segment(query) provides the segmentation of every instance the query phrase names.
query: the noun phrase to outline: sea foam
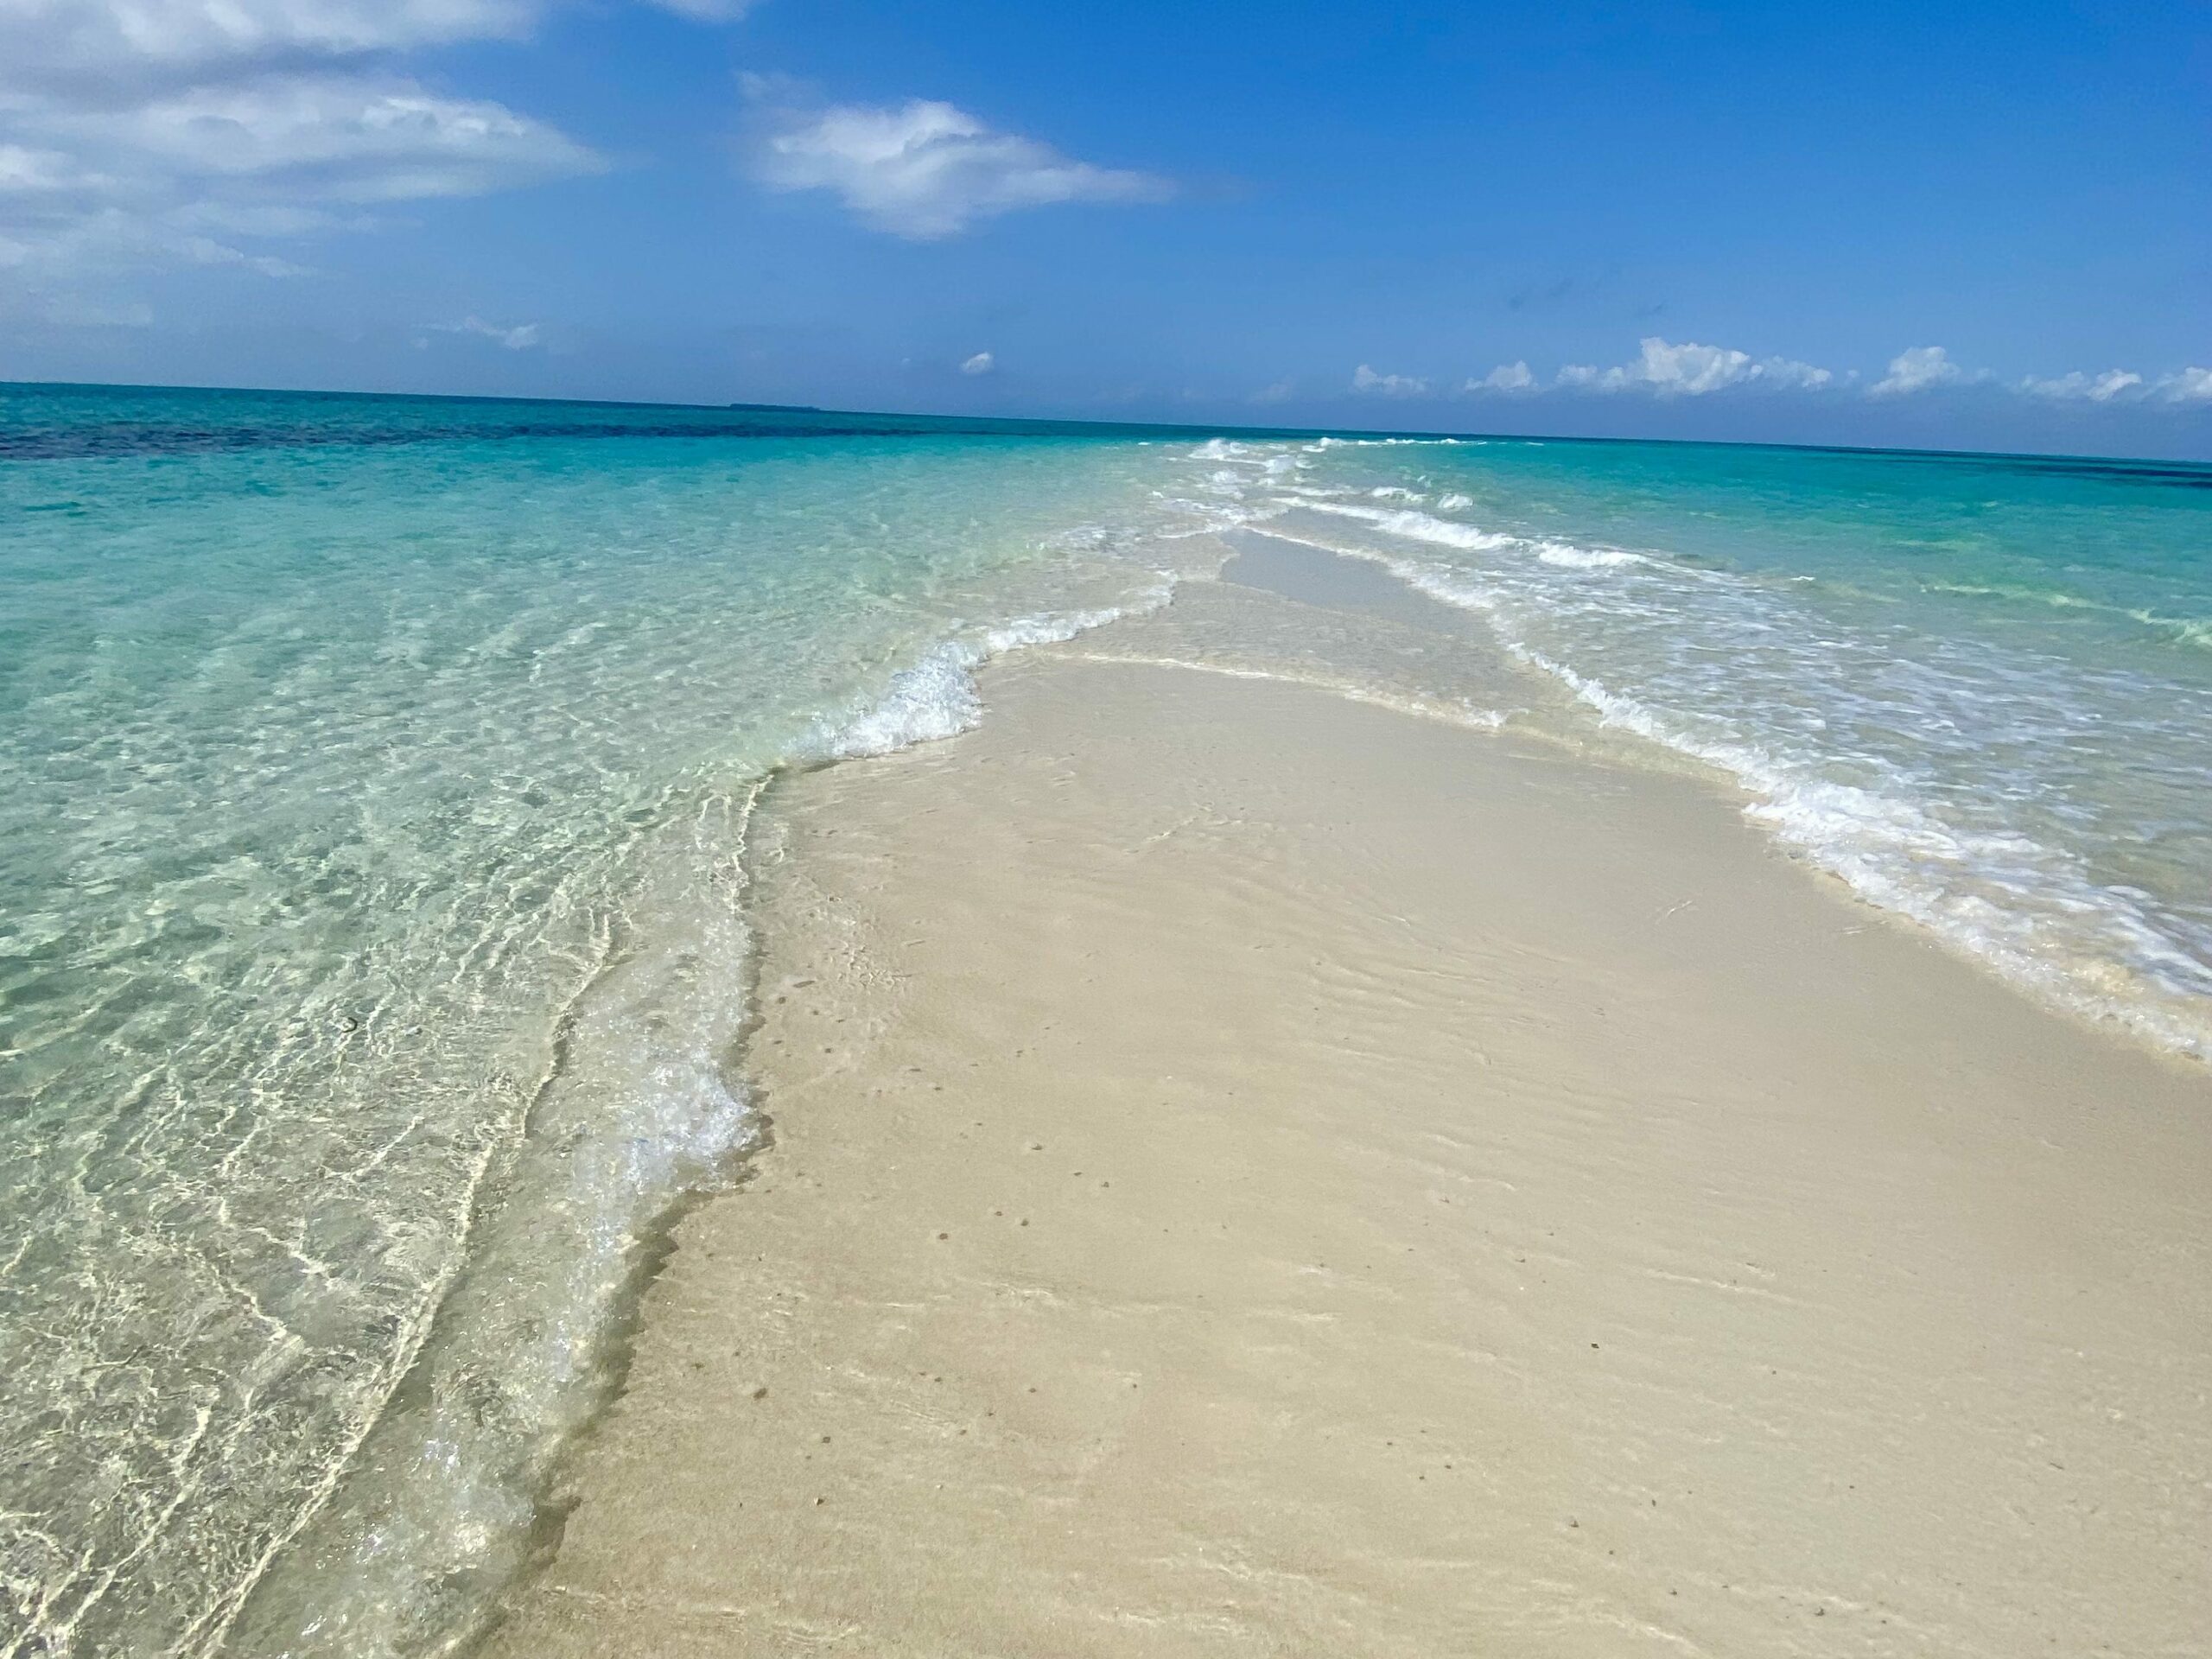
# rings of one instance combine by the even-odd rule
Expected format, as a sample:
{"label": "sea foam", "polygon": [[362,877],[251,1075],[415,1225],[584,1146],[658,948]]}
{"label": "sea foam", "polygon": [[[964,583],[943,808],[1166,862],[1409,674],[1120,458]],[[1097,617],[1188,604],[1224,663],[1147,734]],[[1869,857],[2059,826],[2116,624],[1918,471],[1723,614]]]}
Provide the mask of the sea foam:
{"label": "sea foam", "polygon": [[926,651],[917,662],[894,674],[880,699],[844,722],[826,724],[818,734],[813,749],[825,759],[848,759],[886,754],[918,744],[944,740],[973,728],[982,718],[982,704],[974,672],[994,658],[1024,648],[1063,642],[1125,617],[1160,608],[1172,601],[1174,581],[1163,573],[1158,583],[1122,605],[1057,614],[1029,616],[982,628],[968,636],[944,641]]}
{"label": "sea foam", "polygon": [[[1377,563],[1417,591],[1484,618],[1508,653],[1564,685],[1603,722],[1726,772],[1752,797],[1745,813],[1800,856],[1844,880],[1863,899],[1910,918],[2056,1003],[2127,1026],[2164,1047],[2212,1057],[2212,967],[2147,894],[2097,877],[2079,854],[1993,819],[1996,803],[1983,800],[1972,823],[1923,792],[1930,784],[1868,753],[1822,754],[1843,717],[1915,721],[1908,712],[1852,714],[1853,681],[1834,662],[1839,650],[1878,662],[1888,650],[1873,639],[1847,643],[1789,614],[1781,588],[1635,551],[1491,531],[1414,512],[1303,497],[1296,509],[1358,521],[1384,538],[1474,557],[1459,563],[1276,525],[1269,532]],[[1634,692],[1568,659],[1573,653],[1606,652],[1608,633],[1672,639],[1689,677]],[[1800,677],[1777,706],[1777,726],[1766,741],[1744,732],[1744,696],[1790,662]],[[1535,579],[1538,569],[1637,574],[1641,588],[1599,591]],[[1930,689],[1972,698],[1954,668],[1927,672]],[[1827,676],[1835,676],[1823,715],[1811,704]],[[1670,709],[1669,699],[1693,692],[1711,702]],[[1748,666],[1732,670],[1726,652],[1741,649]],[[1751,669],[1750,652],[1784,657]]]}

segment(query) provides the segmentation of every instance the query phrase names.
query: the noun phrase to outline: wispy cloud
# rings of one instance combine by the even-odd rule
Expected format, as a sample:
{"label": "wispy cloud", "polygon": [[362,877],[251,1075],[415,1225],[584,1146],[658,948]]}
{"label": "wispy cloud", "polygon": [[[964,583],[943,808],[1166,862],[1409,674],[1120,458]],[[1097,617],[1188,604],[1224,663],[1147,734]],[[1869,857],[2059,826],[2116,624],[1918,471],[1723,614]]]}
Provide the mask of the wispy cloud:
{"label": "wispy cloud", "polygon": [[433,332],[476,336],[490,340],[511,352],[528,349],[541,345],[542,326],[535,322],[510,326],[495,325],[472,315],[457,323],[436,323],[427,326]]}
{"label": "wispy cloud", "polygon": [[1428,382],[1424,378],[1394,373],[1379,373],[1368,365],[1363,363],[1356,369],[1351,382],[1351,389],[1357,392],[1389,397],[1413,397],[1426,394],[1428,390]]}
{"label": "wispy cloud", "polygon": [[661,10],[704,23],[724,23],[736,21],[752,10],[754,0],[647,0],[649,3]]}
{"label": "wispy cloud", "polygon": [[2212,367],[2190,366],[2161,378],[2154,389],[2165,401],[2179,404],[2212,404]]}
{"label": "wispy cloud", "polygon": [[71,90],[87,101],[99,92],[188,82],[269,68],[289,60],[345,58],[473,39],[518,36],[529,31],[540,8],[530,0],[7,0],[0,5],[0,76],[14,89]]}
{"label": "wispy cloud", "polygon": [[[1695,342],[1674,343],[1656,336],[1642,339],[1635,360],[1611,367],[1572,364],[1562,366],[1548,382],[1519,359],[1459,384],[1459,395],[1481,397],[1642,394],[1664,400],[1738,391],[1856,393],[1861,383],[1858,370],[1840,373],[1781,355],[1756,358],[1745,351]],[[1916,346],[1890,359],[1885,375],[1864,389],[1866,397],[1888,399],[1942,388],[1985,387],[1993,395],[2005,391],[2053,402],[2196,407],[2212,404],[2212,369],[2192,365],[2157,377],[2119,367],[2098,372],[2077,371],[2050,378],[2028,377],[2000,385],[1987,371],[1960,365],[1942,346]],[[1352,378],[1353,391],[1382,396],[1417,397],[1429,392],[1430,381],[1410,374],[1382,373],[1363,364]]]}
{"label": "wispy cloud", "polygon": [[2131,372],[2114,369],[2094,375],[2078,370],[2054,378],[2026,378],[2020,388],[2030,394],[2060,400],[2078,399],[2105,404],[2140,390],[2145,383],[2142,375]]}
{"label": "wispy cloud", "polygon": [[74,143],[79,153],[105,163],[111,177],[133,175],[141,185],[159,181],[251,204],[303,201],[317,206],[473,195],[549,176],[594,169],[598,159],[556,130],[495,103],[433,94],[410,80],[347,74],[266,78],[245,85],[195,87],[124,111],[57,115],[47,129]]}
{"label": "wispy cloud", "polygon": [[2097,373],[2077,371],[2049,378],[2029,377],[2019,382],[2019,390],[2027,395],[2059,401],[2078,401],[2094,404],[2189,404],[2212,403],[2212,370],[2191,365],[2152,379],[2139,372],[2115,368]]}
{"label": "wispy cloud", "polygon": [[987,350],[976,353],[963,361],[958,367],[962,374],[972,377],[990,374],[995,369],[995,359],[992,353]]}
{"label": "wispy cloud", "polygon": [[1751,386],[1811,390],[1827,386],[1835,378],[1829,370],[1777,356],[1759,359],[1740,350],[1691,342],[1673,344],[1658,336],[1642,339],[1638,359],[1632,363],[1602,370],[1591,365],[1567,365],[1560,370],[1556,383],[1562,387],[1605,393],[1643,391],[1663,397],[1705,395],[1733,388]]}
{"label": "wispy cloud", "polygon": [[1102,167],[1070,158],[1042,141],[996,130],[949,103],[916,99],[897,105],[811,105],[792,83],[749,75],[743,85],[754,112],[747,168],[757,181],[777,191],[829,190],[868,227],[913,240],[957,236],[979,221],[1014,211],[1063,203],[1158,201],[1173,194],[1171,181],[1144,172]]}
{"label": "wispy cloud", "polygon": [[299,272],[296,260],[214,239],[289,238],[363,225],[362,205],[471,195],[604,168],[601,158],[553,126],[493,101],[429,89],[398,71],[396,59],[416,47],[525,34],[540,8],[535,0],[0,0],[0,261],[26,280],[60,285],[88,272],[149,262],[238,264],[271,276]]}
{"label": "wispy cloud", "polygon": [[[1673,343],[1656,335],[1641,340],[1635,360],[1611,367],[1569,363],[1546,382],[1525,360],[1509,361],[1459,384],[1459,395],[1482,397],[1640,394],[1664,400],[1738,391],[1793,391],[1891,399],[1943,388],[1983,388],[1989,396],[2006,394],[2083,405],[2212,406],[2212,369],[2194,365],[2158,375],[2119,368],[1998,383],[1987,371],[1960,365],[1941,346],[1910,347],[1890,360],[1885,375],[1863,388],[1859,371],[1838,372],[1802,361],[1695,342]],[[1383,374],[1363,364],[1353,377],[1353,391],[1385,396],[1412,397],[1427,394],[1431,382],[1410,374]]]}

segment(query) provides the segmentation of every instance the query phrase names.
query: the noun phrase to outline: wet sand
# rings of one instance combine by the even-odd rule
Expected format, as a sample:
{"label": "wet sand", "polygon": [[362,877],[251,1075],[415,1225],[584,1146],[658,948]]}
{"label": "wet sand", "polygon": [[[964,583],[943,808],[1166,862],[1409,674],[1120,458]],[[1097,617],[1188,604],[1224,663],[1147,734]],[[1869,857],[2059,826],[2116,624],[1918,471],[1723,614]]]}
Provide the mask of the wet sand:
{"label": "wet sand", "polygon": [[952,742],[784,780],[764,803],[754,855],[761,1015],[743,1060],[772,1131],[744,1185],[693,1211],[650,1293],[625,1395],[571,1463],[564,1528],[488,1644],[497,1655],[1968,1655],[2201,1653],[2212,1621],[2212,1090],[2204,1073],[2043,1008],[1777,854],[1712,785],[1347,700],[1313,686],[1096,658],[1154,654],[1140,626],[987,670],[984,727]]}

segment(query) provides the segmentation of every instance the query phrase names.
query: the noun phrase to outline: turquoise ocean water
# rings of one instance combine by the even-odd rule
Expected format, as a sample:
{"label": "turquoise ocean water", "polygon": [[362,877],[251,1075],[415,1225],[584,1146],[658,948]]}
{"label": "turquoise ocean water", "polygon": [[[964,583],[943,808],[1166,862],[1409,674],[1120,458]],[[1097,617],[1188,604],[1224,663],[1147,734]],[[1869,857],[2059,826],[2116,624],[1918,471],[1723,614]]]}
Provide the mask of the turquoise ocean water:
{"label": "turquoise ocean water", "polygon": [[1372,561],[1464,613],[1470,632],[1596,722],[1721,769],[1781,842],[2044,996],[2202,1058],[2212,1027],[2212,467],[1528,441],[1377,442],[645,407],[0,387],[0,1652],[418,1653],[462,1637],[527,1550],[550,1458],[607,1383],[610,1329],[666,1211],[746,1145],[744,827],[770,772],[950,734],[982,717],[969,671],[984,658],[1166,604],[1256,531]]}

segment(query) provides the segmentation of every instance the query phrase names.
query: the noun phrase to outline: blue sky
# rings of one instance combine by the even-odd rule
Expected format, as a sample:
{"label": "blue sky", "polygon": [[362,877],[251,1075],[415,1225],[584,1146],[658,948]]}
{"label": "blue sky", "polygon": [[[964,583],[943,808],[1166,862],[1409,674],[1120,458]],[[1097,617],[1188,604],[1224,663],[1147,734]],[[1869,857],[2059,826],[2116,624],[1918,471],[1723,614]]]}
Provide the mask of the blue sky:
{"label": "blue sky", "polygon": [[822,404],[1081,416],[2212,454],[2212,24],[2201,4],[1645,5],[915,3],[828,0],[0,0],[0,376]]}

